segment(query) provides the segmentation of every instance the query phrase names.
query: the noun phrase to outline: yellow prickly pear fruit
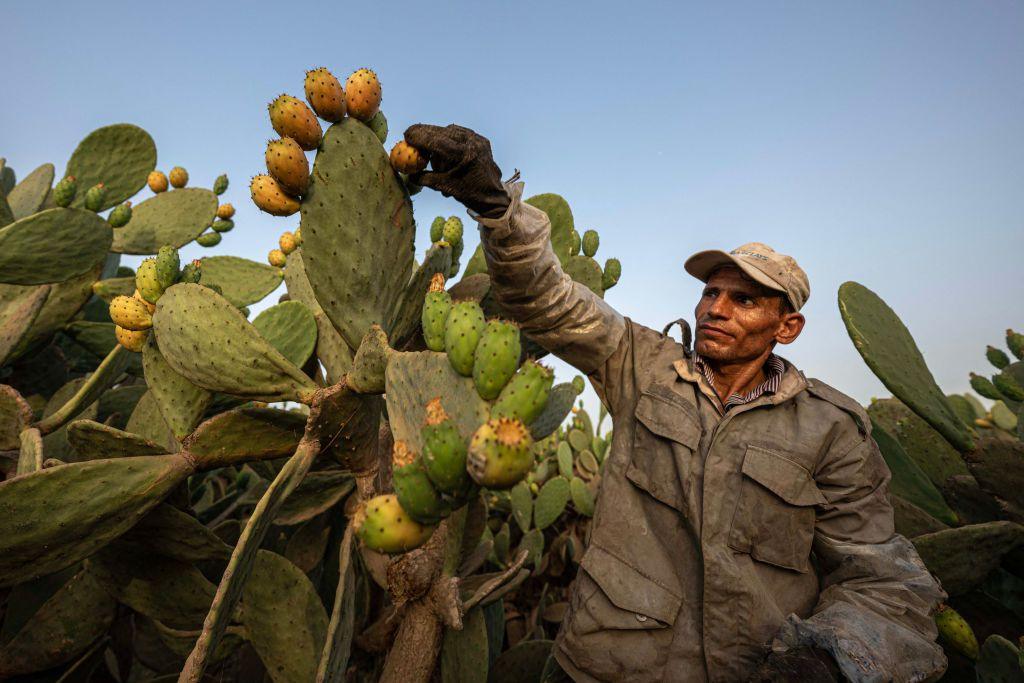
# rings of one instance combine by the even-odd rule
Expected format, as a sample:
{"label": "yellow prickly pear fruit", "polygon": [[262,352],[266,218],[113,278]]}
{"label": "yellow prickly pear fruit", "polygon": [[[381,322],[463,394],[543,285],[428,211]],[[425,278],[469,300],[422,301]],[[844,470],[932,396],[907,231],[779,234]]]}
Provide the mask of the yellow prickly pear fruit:
{"label": "yellow prickly pear fruit", "polygon": [[134,352],[142,352],[149,335],[149,330],[134,331],[115,325],[115,336],[118,342],[127,349]]}
{"label": "yellow prickly pear fruit", "polygon": [[487,488],[498,489],[510,488],[524,478],[534,464],[532,449],[532,437],[521,420],[506,418],[496,418],[482,424],[472,436],[469,447],[466,468],[472,479],[478,484]]}
{"label": "yellow prickly pear fruit", "polygon": [[306,192],[309,182],[309,164],[304,152],[298,143],[291,138],[285,137],[281,139],[269,141],[265,153],[266,166],[271,176],[288,192],[294,195],[301,195]]}
{"label": "yellow prickly pear fruit", "polygon": [[182,167],[175,167],[170,170],[169,176],[170,184],[175,188],[182,188],[187,185],[189,177],[188,172]]}
{"label": "yellow prickly pear fruit", "polygon": [[365,122],[373,118],[379,109],[382,98],[381,86],[376,74],[370,69],[362,68],[352,73],[347,80],[345,87],[345,93],[347,109],[350,116]]}
{"label": "yellow prickly pear fruit", "polygon": [[395,144],[390,153],[390,160],[393,167],[397,172],[408,174],[415,174],[425,169],[428,162],[427,156],[414,147],[402,140]]}
{"label": "yellow prickly pear fruit", "polygon": [[269,264],[275,267],[281,268],[285,267],[287,260],[285,253],[281,250],[277,249],[272,249],[268,255],[268,260]]}
{"label": "yellow prickly pear fruit", "polygon": [[218,206],[216,217],[222,219],[231,219],[235,213],[235,209],[231,203],[226,203]]}
{"label": "yellow prickly pear fruit", "polygon": [[153,193],[160,193],[165,192],[168,188],[168,179],[165,174],[158,170],[154,170],[148,174],[147,180],[147,184]]}
{"label": "yellow prickly pear fruit", "polygon": [[301,227],[298,227],[294,232],[294,238],[297,246],[301,246],[302,242]]}
{"label": "yellow prickly pear fruit", "polygon": [[155,304],[164,291],[164,287],[160,283],[157,271],[156,259],[152,258],[148,258],[143,261],[136,270],[136,283],[137,289],[141,294],[142,298],[150,303]]}
{"label": "yellow prickly pear fruit", "polygon": [[138,300],[142,302],[146,307],[150,314],[156,313],[155,312],[156,305],[145,300],[138,289],[136,289],[133,294],[133,298]]}
{"label": "yellow prickly pear fruit", "polygon": [[266,175],[257,175],[251,180],[250,190],[253,201],[262,211],[278,216],[289,216],[299,211],[300,207],[299,201],[287,193],[273,177]]}
{"label": "yellow prickly pear fruit", "polygon": [[973,630],[960,614],[947,605],[939,605],[935,618],[940,637],[956,650],[973,660],[977,660],[979,653],[979,646]]}
{"label": "yellow prickly pear fruit", "polygon": [[152,327],[152,315],[144,303],[138,299],[122,295],[118,295],[112,299],[108,309],[111,319],[116,325],[128,330],[135,331],[145,330]]}
{"label": "yellow prickly pear fruit", "polygon": [[293,252],[297,246],[297,242],[293,233],[286,231],[279,237],[279,243],[280,251],[287,255]]}
{"label": "yellow prickly pear fruit", "polygon": [[282,137],[289,137],[296,141],[303,150],[310,151],[315,150],[319,145],[322,135],[322,130],[319,122],[314,114],[306,104],[296,98],[282,94],[268,105],[272,125],[275,131]]}
{"label": "yellow prickly pear fruit", "polygon": [[435,527],[416,522],[403,510],[395,494],[375,496],[358,509],[353,519],[353,525],[364,545],[373,550],[386,553],[400,553],[415,549],[428,540]]}
{"label": "yellow prickly pear fruit", "polygon": [[338,79],[326,67],[321,67],[306,72],[304,87],[306,99],[319,117],[330,122],[336,122],[342,119],[346,113],[346,101],[344,91]]}

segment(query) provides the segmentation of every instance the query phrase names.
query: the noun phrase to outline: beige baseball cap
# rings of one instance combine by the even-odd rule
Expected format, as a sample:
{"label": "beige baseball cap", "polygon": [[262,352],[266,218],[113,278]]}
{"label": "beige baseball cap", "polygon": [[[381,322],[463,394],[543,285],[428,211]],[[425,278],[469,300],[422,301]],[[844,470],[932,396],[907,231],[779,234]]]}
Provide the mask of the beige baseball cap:
{"label": "beige baseball cap", "polygon": [[752,279],[768,288],[784,293],[795,310],[799,311],[809,298],[810,290],[808,277],[792,257],[779,253],[763,243],[754,242],[743,245],[727,253],[719,250],[709,250],[696,253],[687,259],[684,265],[687,272],[705,283],[716,268],[726,265],[733,265],[739,268]]}

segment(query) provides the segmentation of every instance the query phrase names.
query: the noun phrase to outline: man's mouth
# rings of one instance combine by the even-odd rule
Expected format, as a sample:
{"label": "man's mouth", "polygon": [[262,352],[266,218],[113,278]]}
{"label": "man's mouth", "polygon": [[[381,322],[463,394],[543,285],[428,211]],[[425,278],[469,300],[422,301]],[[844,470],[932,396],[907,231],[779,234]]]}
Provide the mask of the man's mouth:
{"label": "man's mouth", "polygon": [[709,336],[727,337],[731,339],[732,335],[720,328],[706,324],[700,324],[698,330]]}

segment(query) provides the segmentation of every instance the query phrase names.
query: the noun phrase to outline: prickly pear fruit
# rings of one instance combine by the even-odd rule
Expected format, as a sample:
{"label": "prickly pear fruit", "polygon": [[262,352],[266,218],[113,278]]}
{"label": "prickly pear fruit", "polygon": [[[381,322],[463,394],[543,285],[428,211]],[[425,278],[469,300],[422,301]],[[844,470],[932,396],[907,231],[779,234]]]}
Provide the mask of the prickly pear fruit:
{"label": "prickly pear fruit", "polygon": [[398,440],[394,444],[392,466],[392,480],[396,496],[402,508],[417,522],[428,524],[436,523],[451,511],[444,503],[428,477],[421,458],[417,454],[410,450],[404,441]]}
{"label": "prickly pear fruit", "polygon": [[421,458],[427,474],[438,491],[457,497],[464,495],[471,483],[466,469],[467,447],[457,427],[444,410],[439,396],[430,401],[426,407],[426,421],[420,432],[423,442],[423,452]]}
{"label": "prickly pear fruit", "polygon": [[1011,375],[1004,371],[998,374],[992,376],[992,381],[998,391],[1004,396],[1015,401],[1024,401],[1024,387]]}
{"label": "prickly pear fruit", "polygon": [[514,322],[493,319],[487,322],[480,340],[475,350],[472,371],[475,385],[479,395],[485,400],[492,400],[498,397],[502,389],[515,373],[519,363],[521,348],[519,328]]}
{"label": "prickly pear fruit", "polygon": [[616,285],[621,276],[621,262],[615,258],[608,258],[605,263],[605,267],[602,276],[602,289],[607,290]]}
{"label": "prickly pear fruit", "polygon": [[309,151],[315,150],[319,145],[322,135],[322,130],[319,122],[314,114],[305,103],[293,97],[282,94],[275,99],[268,107],[273,128],[282,138],[286,137],[291,138],[304,150]]}
{"label": "prickly pear fruit", "polygon": [[599,245],[599,236],[597,232],[593,230],[586,230],[582,238],[582,250],[584,255],[588,257],[593,257],[597,252]]}
{"label": "prickly pear fruit", "polygon": [[979,653],[979,645],[972,629],[959,613],[947,605],[943,604],[938,607],[935,619],[940,637],[956,650],[973,660],[977,660]]}
{"label": "prickly pear fruit", "polygon": [[97,212],[101,210],[105,199],[106,189],[104,183],[98,183],[87,190],[84,201],[84,205],[87,210]]}
{"label": "prickly pear fruit", "polygon": [[147,258],[138,266],[136,274],[136,286],[143,299],[151,304],[155,304],[163,293],[164,288],[160,283],[157,273],[156,260],[153,258]]}
{"label": "prickly pear fruit", "polygon": [[124,226],[130,221],[132,213],[131,202],[124,202],[113,209],[108,217],[108,221],[112,228],[120,228]]}
{"label": "prickly pear fruit", "polygon": [[415,174],[425,169],[429,160],[426,155],[416,148],[410,145],[403,140],[399,140],[393,147],[390,153],[390,160],[393,168],[400,173],[409,174]]}
{"label": "prickly pear fruit", "polygon": [[199,259],[195,259],[183,267],[181,274],[180,281],[187,283],[199,283],[201,278],[201,273],[202,261]]}
{"label": "prickly pear fruit", "polygon": [[529,432],[520,420],[501,417],[489,420],[479,427],[470,440],[467,457],[467,470],[473,480],[479,485],[496,489],[509,488],[523,479],[533,466],[532,439]]}
{"label": "prickly pear fruit", "polygon": [[391,352],[387,336],[379,325],[373,324],[362,340],[354,356],[351,369],[347,376],[347,383],[350,388],[358,393],[371,394],[380,394],[384,392],[385,386],[385,374],[388,357]]}
{"label": "prickly pear fruit", "polygon": [[133,298],[143,303],[151,315],[155,312],[156,305],[145,300],[140,293],[138,289],[135,289],[132,298]]}
{"label": "prickly pear fruit", "polygon": [[122,295],[117,295],[111,301],[109,307],[109,315],[114,324],[127,330],[136,331],[146,330],[152,328],[152,315],[144,302],[134,298]]}
{"label": "prickly pear fruit", "polygon": [[161,193],[167,191],[168,187],[168,180],[165,174],[158,170],[154,170],[147,175],[147,184],[153,193]]}
{"label": "prickly pear fruit", "polygon": [[452,302],[450,294],[444,290],[445,279],[443,274],[437,272],[432,278],[429,289],[426,295],[421,317],[423,334],[428,350],[441,352],[445,350],[445,339],[446,319],[452,307]]}
{"label": "prickly pear fruit", "polygon": [[970,384],[974,391],[983,397],[995,400],[1001,400],[1003,397],[992,381],[987,378],[970,372]]}
{"label": "prickly pear fruit", "polygon": [[353,523],[358,535],[366,547],[379,552],[390,553],[400,553],[415,549],[428,540],[435,527],[421,524],[413,519],[409,515],[401,506],[396,495],[388,494],[374,497],[361,506],[354,517]]}
{"label": "prickly pear fruit", "polygon": [[350,75],[345,85],[346,106],[349,116],[365,122],[370,121],[378,112],[382,98],[381,86],[377,75],[370,69],[363,68],[357,70]]}
{"label": "prickly pear fruit", "polygon": [[551,370],[532,360],[524,363],[504,387],[492,407],[491,418],[502,417],[516,418],[529,425],[540,415],[547,401],[553,382],[554,375]]}
{"label": "prickly pear fruit", "polygon": [[171,186],[175,188],[182,188],[187,185],[189,177],[188,172],[182,167],[177,166],[172,168],[168,175]]}
{"label": "prickly pear fruit", "polygon": [[581,238],[578,232],[573,229],[570,234],[570,255],[574,256],[579,255],[581,248]]}
{"label": "prickly pear fruit", "polygon": [[293,234],[296,243],[296,247],[301,246],[302,243],[301,226],[297,227]]}
{"label": "prickly pear fruit", "polygon": [[384,144],[387,138],[388,130],[388,123],[383,111],[378,111],[367,123],[367,124],[379,139],[382,145]]}
{"label": "prickly pear fruit", "polygon": [[475,350],[485,326],[484,314],[479,304],[471,300],[454,303],[447,317],[445,327],[445,347],[450,363],[457,372],[464,376],[471,376]]}
{"label": "prickly pear fruit", "polygon": [[215,246],[221,242],[222,238],[221,233],[215,231],[211,231],[198,236],[195,241],[201,246],[209,248]]}
{"label": "prickly pear fruit", "polygon": [[328,69],[321,67],[306,72],[304,88],[306,98],[316,114],[321,118],[330,122],[336,122],[342,119],[346,113],[346,107],[345,94],[339,81]]}
{"label": "prickly pear fruit", "polygon": [[250,187],[251,196],[257,207],[267,213],[277,216],[289,216],[299,211],[300,207],[299,201],[287,193],[274,178],[268,175],[257,175],[252,179]]}
{"label": "prickly pear fruit", "polygon": [[214,221],[210,227],[215,231],[219,233],[225,233],[231,231],[234,226],[234,222],[229,219],[219,219]]}
{"label": "prickly pear fruit", "polygon": [[297,241],[294,234],[286,230],[279,238],[279,246],[281,251],[286,255],[291,254],[297,247]]}
{"label": "prickly pear fruit", "polygon": [[435,243],[441,241],[443,238],[443,233],[446,220],[443,216],[437,216],[433,221],[430,228],[430,242]]}
{"label": "prickly pear fruit", "polygon": [[575,375],[572,380],[572,385],[577,394],[582,394],[586,387],[585,380],[582,375]]}
{"label": "prickly pear fruit", "polygon": [[288,137],[277,140],[269,141],[265,154],[266,166],[271,176],[288,192],[294,195],[303,195],[309,187],[309,164],[304,152],[296,141]]}
{"label": "prickly pear fruit", "polygon": [[464,228],[462,220],[456,216],[450,216],[444,223],[442,233],[442,239],[452,245],[453,249],[460,247],[463,243],[463,234]]}
{"label": "prickly pear fruit", "polygon": [[115,335],[117,342],[127,349],[134,352],[141,353],[148,338],[149,330],[134,331],[115,325]]}
{"label": "prickly pear fruit", "polygon": [[158,281],[162,289],[166,289],[175,283],[178,279],[180,264],[180,259],[177,249],[168,245],[160,247],[155,261],[156,265],[156,273]]}
{"label": "prickly pear fruit", "polygon": [[285,267],[287,260],[286,255],[280,249],[273,249],[268,254],[268,263],[275,267],[281,268]]}
{"label": "prickly pear fruit", "polygon": [[993,346],[990,345],[986,347],[986,359],[995,367],[1001,370],[1011,363],[1007,354],[1003,351]]}
{"label": "prickly pear fruit", "polygon": [[66,176],[54,186],[53,193],[54,203],[59,207],[68,207],[75,197],[77,190],[77,182],[74,176]]}
{"label": "prickly pear fruit", "polygon": [[231,219],[235,213],[235,209],[231,203],[225,203],[218,206],[216,214],[216,217],[222,219]]}
{"label": "prickly pear fruit", "polygon": [[1018,333],[1011,329],[1007,329],[1006,334],[1006,343],[1012,354],[1019,360],[1024,360],[1024,334]]}
{"label": "prickly pear fruit", "polygon": [[222,194],[228,189],[229,181],[227,174],[222,174],[216,178],[213,185],[213,191],[217,196]]}

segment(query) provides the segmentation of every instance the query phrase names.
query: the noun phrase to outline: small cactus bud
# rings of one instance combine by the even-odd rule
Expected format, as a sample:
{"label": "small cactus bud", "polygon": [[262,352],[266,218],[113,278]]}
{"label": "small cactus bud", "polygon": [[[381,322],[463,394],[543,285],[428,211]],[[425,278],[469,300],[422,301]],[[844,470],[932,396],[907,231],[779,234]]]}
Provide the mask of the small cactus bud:
{"label": "small cactus bud", "polygon": [[213,186],[213,190],[216,195],[220,195],[224,193],[227,189],[229,184],[229,180],[227,174],[222,174],[215,179]]}
{"label": "small cactus bud", "polygon": [[208,248],[218,245],[222,239],[221,232],[212,231],[200,235],[195,241],[201,246]]}
{"label": "small cactus bud", "polygon": [[124,226],[130,221],[132,214],[131,202],[124,202],[113,209],[108,217],[108,221],[112,228],[120,228]]}
{"label": "small cactus bud", "polygon": [[388,131],[388,123],[383,111],[378,111],[367,123],[367,124],[379,139],[382,145],[386,142]]}
{"label": "small cactus bud", "polygon": [[68,207],[75,197],[77,190],[77,182],[74,176],[68,175],[56,184],[53,190],[54,203],[59,207]]}
{"label": "small cactus bud", "polygon": [[85,196],[84,205],[86,209],[94,212],[98,212],[103,209],[106,193],[106,189],[104,183],[99,183],[88,189]]}

